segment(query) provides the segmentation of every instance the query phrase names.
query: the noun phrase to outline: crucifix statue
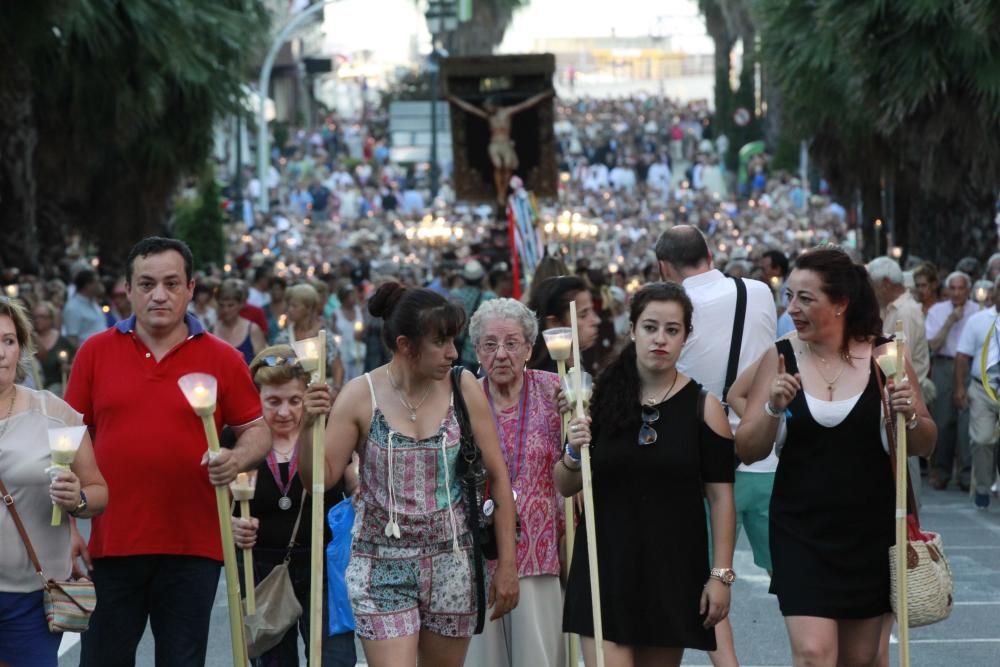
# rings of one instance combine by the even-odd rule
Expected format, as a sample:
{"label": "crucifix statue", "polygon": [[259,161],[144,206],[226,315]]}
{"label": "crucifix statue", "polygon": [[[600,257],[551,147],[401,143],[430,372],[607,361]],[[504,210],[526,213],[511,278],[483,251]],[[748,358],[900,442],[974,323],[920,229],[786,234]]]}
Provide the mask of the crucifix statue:
{"label": "crucifix statue", "polygon": [[534,106],[553,95],[553,91],[549,90],[533,96],[517,104],[509,106],[499,106],[493,96],[485,98],[481,108],[450,94],[445,96],[449,101],[465,111],[487,121],[490,128],[490,141],[488,147],[488,154],[493,167],[493,175],[497,200],[502,206],[505,202],[508,185],[519,163],[514,143],[511,137],[511,125],[513,116]]}

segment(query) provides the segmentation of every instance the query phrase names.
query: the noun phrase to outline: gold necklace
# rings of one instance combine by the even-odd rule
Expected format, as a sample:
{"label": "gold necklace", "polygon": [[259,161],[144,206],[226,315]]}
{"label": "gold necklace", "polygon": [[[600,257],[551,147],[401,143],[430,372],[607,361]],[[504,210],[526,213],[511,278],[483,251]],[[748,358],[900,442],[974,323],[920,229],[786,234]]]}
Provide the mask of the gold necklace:
{"label": "gold necklace", "polygon": [[[846,370],[848,366],[850,357],[845,353],[841,353],[841,358],[844,362],[844,364],[834,378],[831,380],[825,377],[817,364],[815,367],[817,372],[826,384],[830,397],[830,401],[833,398],[834,386]],[[810,344],[806,342],[806,347],[810,354],[814,356],[822,362],[825,366],[829,366],[828,362],[821,356],[813,350]]]}
{"label": "gold necklace", "polygon": [[659,401],[656,401],[656,395],[646,400],[647,405],[654,405],[663,402],[669,395],[673,389],[675,385],[678,376],[678,372],[675,367],[675,373],[673,378],[667,390]]}
{"label": "gold necklace", "polygon": [[409,420],[416,423],[417,417],[417,410],[421,407],[428,397],[430,392],[433,387],[433,383],[429,384],[423,396],[415,407],[409,403],[400,387],[396,383],[392,374],[391,364],[386,366],[387,373],[390,384],[394,390],[403,406],[410,412]]}

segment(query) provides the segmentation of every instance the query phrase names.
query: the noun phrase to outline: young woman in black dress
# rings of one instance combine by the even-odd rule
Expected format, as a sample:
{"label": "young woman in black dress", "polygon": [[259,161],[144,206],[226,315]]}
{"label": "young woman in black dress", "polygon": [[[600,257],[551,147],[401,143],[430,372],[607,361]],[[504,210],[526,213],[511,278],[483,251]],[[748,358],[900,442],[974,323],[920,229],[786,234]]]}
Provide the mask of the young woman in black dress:
{"label": "young woman in black dress", "polygon": [[[591,442],[596,529],[606,666],[679,665],[685,648],[716,650],[714,626],[728,614],[735,532],[733,445],[728,421],[720,402],[676,369],[676,361],[691,330],[692,306],[682,287],[673,283],[652,283],[634,295],[630,310],[632,341],[598,379],[591,405],[593,428],[588,417],[571,421],[569,445],[554,472],[557,488],[565,497],[580,491],[582,484],[579,460],[579,448]],[[576,540],[565,600],[563,630],[581,635],[587,666],[596,662],[586,532],[582,523]],[[714,560],[710,568],[704,498],[710,500]]]}
{"label": "young woman in black dress", "polygon": [[[875,665],[881,629],[890,619],[888,548],[893,544],[894,480],[888,455],[875,361],[884,344],[878,305],[864,267],[855,265],[840,249],[828,247],[810,250],[799,258],[787,282],[788,309],[798,336],[780,341],[761,358],[735,444],[741,459],[748,463],[766,457],[784,420],[787,433],[778,464],[770,508],[770,536],[773,565],[772,592],[776,594],[785,619],[795,666]],[[910,454],[929,455],[935,446],[936,428],[921,398],[912,367],[907,360],[908,383],[885,382],[891,411],[906,416]]]}

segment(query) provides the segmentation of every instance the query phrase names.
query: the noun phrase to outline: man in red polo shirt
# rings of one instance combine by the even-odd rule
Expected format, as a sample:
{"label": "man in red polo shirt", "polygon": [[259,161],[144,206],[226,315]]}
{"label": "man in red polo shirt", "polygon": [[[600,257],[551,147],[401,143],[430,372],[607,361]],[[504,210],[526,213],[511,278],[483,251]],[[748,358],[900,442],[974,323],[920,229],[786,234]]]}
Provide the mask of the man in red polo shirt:
{"label": "man in red polo shirt", "polygon": [[[237,350],[208,333],[185,311],[193,293],[192,256],[188,246],[177,240],[154,237],[141,240],[131,251],[127,261],[126,288],[134,316],[87,340],[76,356],[65,399],[82,414],[91,431],[98,464],[108,482],[110,502],[104,515],[93,523],[89,548],[99,604],[82,639],[81,666],[102,667],[134,664],[136,649],[149,619],[154,634],[157,666],[205,664],[211,610],[218,585],[222,552],[213,486],[226,486],[239,471],[254,470],[271,448],[271,436],[261,417],[261,404],[245,363]],[[218,379],[217,426],[230,425],[238,436],[236,446],[208,460],[204,428],[178,388],[178,377],[195,372],[209,373]]]}

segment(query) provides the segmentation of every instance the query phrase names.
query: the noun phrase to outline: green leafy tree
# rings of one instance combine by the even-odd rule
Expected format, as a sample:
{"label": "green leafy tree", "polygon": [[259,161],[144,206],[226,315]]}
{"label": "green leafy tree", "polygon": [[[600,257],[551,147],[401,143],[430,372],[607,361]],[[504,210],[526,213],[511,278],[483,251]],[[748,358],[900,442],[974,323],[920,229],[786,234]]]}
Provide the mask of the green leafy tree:
{"label": "green leafy tree", "polygon": [[950,266],[963,255],[984,256],[996,248],[996,230],[993,220],[1000,177],[1000,4],[992,0],[887,0],[860,2],[848,0],[815,0],[808,2],[756,0],[755,9],[766,63],[782,95],[782,117],[799,137],[812,140],[811,151],[841,194],[861,192],[867,222],[887,214],[880,206],[880,189],[885,191],[888,211],[895,211],[898,242],[917,254]]}
{"label": "green leafy tree", "polygon": [[223,212],[221,192],[213,173],[213,169],[209,166],[203,173],[200,180],[197,196],[191,199],[181,199],[175,205],[171,231],[174,236],[186,242],[192,251],[195,267],[205,267],[210,264],[221,265],[225,254],[225,236],[223,228],[225,217]]}
{"label": "green leafy tree", "polygon": [[0,229],[24,229],[0,249],[4,261],[21,263],[53,260],[67,231],[78,230],[98,244],[105,265],[121,264],[128,247],[140,236],[165,231],[168,201],[183,175],[201,169],[212,147],[211,130],[216,119],[239,108],[240,85],[257,55],[268,26],[262,0],[56,0],[48,2],[0,3],[0,56],[13,65],[14,76],[0,76],[0,163],[0,194],[15,193],[14,206],[0,207]]}

